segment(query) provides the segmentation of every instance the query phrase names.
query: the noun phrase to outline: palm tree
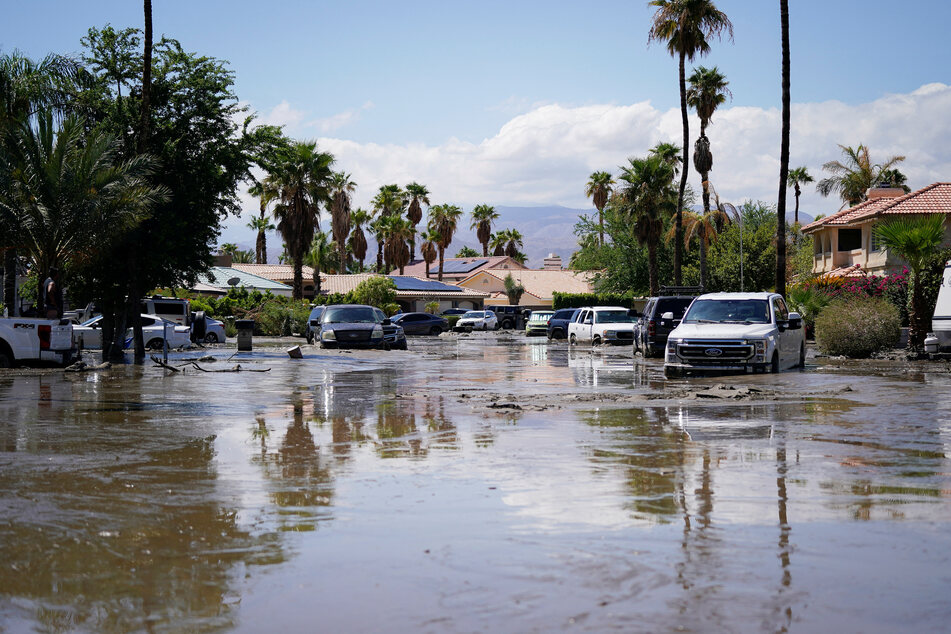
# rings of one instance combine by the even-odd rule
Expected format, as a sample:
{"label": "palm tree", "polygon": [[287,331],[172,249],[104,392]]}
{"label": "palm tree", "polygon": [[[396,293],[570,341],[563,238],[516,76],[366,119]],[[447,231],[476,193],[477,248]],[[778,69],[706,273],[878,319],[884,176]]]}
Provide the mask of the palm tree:
{"label": "palm tree", "polygon": [[151,158],[141,155],[125,161],[120,160],[120,144],[114,137],[101,133],[85,133],[85,122],[76,117],[67,117],[57,130],[51,111],[36,114],[34,126],[24,119],[8,133],[0,158],[0,174],[6,185],[0,188],[0,217],[10,232],[9,241],[25,250],[35,270],[43,277],[52,267],[61,268],[65,264],[86,265],[95,260],[109,257],[106,246],[117,236],[146,217],[153,206],[167,199],[167,190],[150,186],[147,181],[155,166]]}
{"label": "palm tree", "polygon": [[585,189],[585,193],[586,197],[592,198],[593,203],[598,211],[599,221],[599,242],[600,246],[604,246],[604,233],[603,210],[613,189],[611,189],[615,182],[609,172],[597,171],[591,174]]}
{"label": "palm tree", "polygon": [[233,252],[232,257],[234,263],[252,263],[255,258],[255,253],[250,250],[244,250],[238,249]]}
{"label": "palm tree", "polygon": [[303,261],[306,265],[312,267],[312,279],[314,286],[314,295],[315,297],[321,294],[321,290],[320,271],[331,269],[332,262],[331,257],[333,249],[329,239],[328,234],[318,229],[314,234],[312,241],[307,251],[304,256]]}
{"label": "palm tree", "polygon": [[333,237],[337,247],[340,272],[345,272],[347,256],[346,243],[350,230],[351,219],[350,210],[351,194],[355,191],[357,184],[351,180],[350,175],[344,172],[334,172],[330,180],[331,213]]}
{"label": "palm tree", "polygon": [[[699,241],[700,257],[699,261],[700,269],[700,278],[701,288],[707,288],[708,284],[707,261],[707,253],[709,245],[716,241],[722,228],[732,222],[729,216],[723,209],[715,208],[698,214],[690,211],[684,211],[683,215],[684,221],[684,232],[685,248],[689,248],[689,244],[695,238]],[[675,226],[671,226],[665,237],[668,244],[675,236]]]}
{"label": "palm tree", "polygon": [[491,236],[489,244],[493,256],[504,256],[506,244],[508,243],[508,234],[509,230],[501,229]]}
{"label": "palm tree", "polygon": [[274,211],[278,231],[282,236],[294,268],[293,295],[295,299],[303,299],[303,285],[302,270],[304,257],[319,227],[320,206],[329,203],[329,185],[332,173],[331,169],[334,159],[331,154],[318,151],[316,142],[294,142],[281,157],[265,181],[265,186],[280,200]]}
{"label": "palm tree", "polygon": [[267,264],[266,239],[266,232],[274,230],[275,226],[266,216],[252,218],[246,226],[256,232],[256,242],[254,255],[256,264]]}
{"label": "palm tree", "polygon": [[219,253],[227,255],[234,256],[238,249],[237,245],[234,243],[224,243],[219,246]]}
{"label": "palm tree", "polygon": [[415,234],[415,230],[411,221],[398,216],[390,216],[382,219],[385,244],[386,258],[390,266],[398,267],[400,275],[404,275],[404,266],[410,262],[410,251],[407,243]]}
{"label": "palm tree", "polygon": [[658,156],[672,167],[675,179],[680,172],[680,165],[682,160],[681,153],[681,147],[675,144],[666,142],[661,142],[649,149],[649,153]]}
{"label": "palm tree", "polygon": [[909,342],[913,350],[920,350],[927,332],[931,331],[931,324],[927,312],[922,291],[922,272],[941,247],[944,237],[944,214],[894,219],[876,225],[872,230],[887,250],[895,253],[907,262],[911,273],[912,294],[911,309],[909,316],[910,335]]}
{"label": "palm tree", "polygon": [[868,147],[862,144],[854,148],[839,144],[846,162],[830,161],[824,164],[822,169],[833,174],[817,182],[817,191],[824,197],[834,193],[839,195],[843,201],[843,207],[856,205],[866,200],[867,191],[882,180],[882,175],[887,173],[895,165],[905,160],[905,156],[894,156],[880,164],[874,164],[871,159]]}
{"label": "palm tree", "polygon": [[371,216],[369,212],[361,208],[359,208],[350,214],[351,228],[351,233],[349,241],[350,248],[354,256],[360,263],[361,271],[363,268],[368,246],[365,234],[362,227],[370,222]]}
{"label": "palm tree", "polygon": [[711,0],[651,0],[650,5],[656,7],[648,37],[649,42],[655,40],[665,42],[670,55],[678,57],[679,82],[683,135],[683,169],[676,208],[677,241],[675,245],[674,270],[675,285],[681,285],[682,244],[682,216],[683,200],[687,182],[689,131],[685,74],[685,60],[693,61],[695,56],[704,55],[710,51],[708,39],[714,36],[721,37],[725,31],[733,39],[733,25],[725,14],[718,10]]}
{"label": "palm tree", "polygon": [[499,218],[499,214],[496,212],[494,207],[486,204],[481,204],[476,206],[471,213],[471,220],[470,229],[476,230],[477,237],[483,248],[483,256],[488,256],[489,242],[492,236],[492,228],[493,222]]}
{"label": "palm tree", "polygon": [[659,279],[657,261],[657,246],[663,233],[665,217],[673,214],[676,199],[673,187],[673,168],[658,155],[650,155],[644,159],[633,158],[629,159],[629,165],[621,168],[622,173],[619,178],[624,183],[617,193],[617,202],[623,211],[634,223],[633,229],[635,236],[640,243],[648,246],[648,266],[650,293],[656,296],[659,292]]}
{"label": "palm tree", "polygon": [[[68,88],[81,73],[81,66],[69,58],[57,55],[50,55],[37,62],[15,52],[11,54],[0,55],[0,139],[4,139],[22,122],[34,116],[41,110],[52,110],[59,114],[68,109]],[[15,242],[7,239],[0,246],[4,247],[4,268],[3,303],[9,308],[11,316],[18,314],[19,304],[16,300],[16,288],[15,284],[18,259]],[[0,225],[0,235],[10,235],[15,228]],[[0,174],[0,182],[4,182],[9,175]]]}
{"label": "palm tree", "polygon": [[777,233],[776,292],[784,296],[786,292],[786,192],[788,176],[789,158],[790,112],[790,64],[789,31],[788,0],[780,0],[782,64],[781,68],[782,80],[782,120],[780,166],[779,191],[777,207]]}
{"label": "palm tree", "polygon": [[507,241],[505,249],[505,255],[514,258],[518,255],[523,244],[522,240],[523,236],[517,229],[512,229],[507,232]]}
{"label": "palm tree", "polygon": [[428,229],[421,234],[423,241],[421,248],[421,254],[426,266],[426,271],[425,275],[428,279],[431,263],[437,260],[438,254],[438,245],[441,235],[436,229]]}
{"label": "palm tree", "polygon": [[476,258],[480,255],[478,251],[466,245],[461,248],[455,255],[456,258]]}
{"label": "palm tree", "polygon": [[414,182],[407,185],[405,189],[406,194],[410,199],[407,216],[412,225],[413,231],[413,236],[410,242],[410,259],[415,260],[416,227],[422,219],[422,204],[430,206],[429,192],[425,185]]}
{"label": "palm tree", "polygon": [[444,204],[431,207],[429,218],[429,224],[431,229],[435,229],[439,234],[439,239],[437,244],[439,259],[438,280],[442,282],[445,250],[450,245],[455,232],[457,228],[458,220],[462,214],[462,210],[458,206],[454,205]]}
{"label": "palm tree", "polygon": [[801,193],[801,189],[800,185],[813,182],[813,178],[808,172],[808,168],[803,166],[789,170],[787,178],[787,187],[794,188],[795,201],[794,224],[799,224],[799,201]]}
{"label": "palm tree", "polygon": [[[687,104],[696,110],[701,124],[700,134],[695,144],[695,150],[693,158],[695,168],[702,178],[702,196],[703,210],[701,214],[693,216],[698,219],[693,221],[692,228],[699,239],[701,254],[700,262],[701,286],[705,287],[707,283],[706,266],[706,249],[711,238],[707,236],[707,230],[712,223],[711,219],[720,219],[725,215],[716,209],[711,215],[710,198],[709,173],[713,165],[713,159],[709,141],[705,132],[717,107],[725,102],[727,96],[731,94],[727,87],[728,83],[716,67],[709,69],[699,65],[692,73],[689,79],[690,86],[687,92]],[[684,249],[688,249],[691,231],[685,228]]]}
{"label": "palm tree", "polygon": [[377,243],[377,272],[384,272],[384,244],[383,227],[379,221],[392,215],[400,215],[405,204],[404,192],[395,184],[381,186],[377,194],[372,201],[373,209],[377,216],[377,220],[371,225],[374,230]]}
{"label": "palm tree", "polygon": [[902,189],[905,193],[909,193],[911,190],[907,184],[907,177],[897,169],[884,169],[880,175],[879,184],[887,185],[888,187]]}

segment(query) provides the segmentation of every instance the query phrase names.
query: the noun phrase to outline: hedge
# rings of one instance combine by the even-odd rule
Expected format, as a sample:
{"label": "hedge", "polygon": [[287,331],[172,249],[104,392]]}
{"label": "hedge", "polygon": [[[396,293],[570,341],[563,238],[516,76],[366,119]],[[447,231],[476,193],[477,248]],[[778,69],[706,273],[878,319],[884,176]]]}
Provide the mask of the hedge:
{"label": "hedge", "polygon": [[629,308],[634,308],[634,296],[633,292],[620,293],[569,293],[553,292],[553,309],[556,310],[564,308],[576,308],[586,306],[623,306]]}

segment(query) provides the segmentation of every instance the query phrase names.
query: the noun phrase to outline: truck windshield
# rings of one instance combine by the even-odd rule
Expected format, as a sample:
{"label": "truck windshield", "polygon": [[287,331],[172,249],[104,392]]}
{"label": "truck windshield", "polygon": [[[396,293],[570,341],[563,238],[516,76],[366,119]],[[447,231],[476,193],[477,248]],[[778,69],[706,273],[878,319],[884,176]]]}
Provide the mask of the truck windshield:
{"label": "truck windshield", "polygon": [[766,300],[754,299],[697,299],[692,304],[684,317],[683,322],[708,323],[769,323],[769,308]]}
{"label": "truck windshield", "polygon": [[632,323],[632,319],[627,310],[613,310],[611,311],[598,311],[595,313],[596,317],[595,319],[596,323]]}
{"label": "truck windshield", "polygon": [[356,306],[358,307],[331,307],[326,309],[323,314],[322,323],[376,323],[379,321],[372,308]]}

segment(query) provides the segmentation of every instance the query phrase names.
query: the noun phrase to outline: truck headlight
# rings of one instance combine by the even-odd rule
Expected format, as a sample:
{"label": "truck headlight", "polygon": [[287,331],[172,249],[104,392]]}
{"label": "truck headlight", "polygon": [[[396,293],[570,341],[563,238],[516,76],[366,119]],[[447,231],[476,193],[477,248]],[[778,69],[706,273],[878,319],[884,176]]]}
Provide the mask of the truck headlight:
{"label": "truck headlight", "polygon": [[680,344],[680,340],[676,339],[668,338],[667,344],[667,348],[666,348],[668,355],[676,355],[678,345]]}
{"label": "truck headlight", "polygon": [[376,324],[373,329],[371,335],[372,338],[379,338],[383,337],[383,330],[382,325]]}
{"label": "truck headlight", "polygon": [[765,359],[766,349],[766,341],[761,339],[755,339],[753,340],[748,340],[745,342],[749,345],[753,346],[753,350],[754,356],[756,361],[761,361]]}
{"label": "truck headlight", "polygon": [[335,332],[332,330],[322,330],[321,335],[321,339],[324,341],[336,341]]}

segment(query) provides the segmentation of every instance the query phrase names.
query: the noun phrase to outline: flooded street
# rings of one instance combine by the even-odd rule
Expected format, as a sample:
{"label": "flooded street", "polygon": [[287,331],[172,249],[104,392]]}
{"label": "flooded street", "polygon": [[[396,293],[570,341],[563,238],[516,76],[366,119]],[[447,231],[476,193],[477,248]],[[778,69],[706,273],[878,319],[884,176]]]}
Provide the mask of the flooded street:
{"label": "flooded street", "polygon": [[82,373],[42,370],[3,371],[0,385],[0,631],[170,631],[477,632],[624,631],[948,631],[951,615],[951,379],[947,363],[810,362],[805,372],[663,381],[660,361],[630,358],[630,349],[592,349],[515,335],[481,334],[410,339],[408,351],[323,351],[304,344],[304,360],[290,360],[282,349],[303,340],[258,343],[252,353],[235,353],[234,345],[170,355],[173,366],[209,353],[220,359],[205,369],[271,369],[267,372],[170,372],[151,365]]}

